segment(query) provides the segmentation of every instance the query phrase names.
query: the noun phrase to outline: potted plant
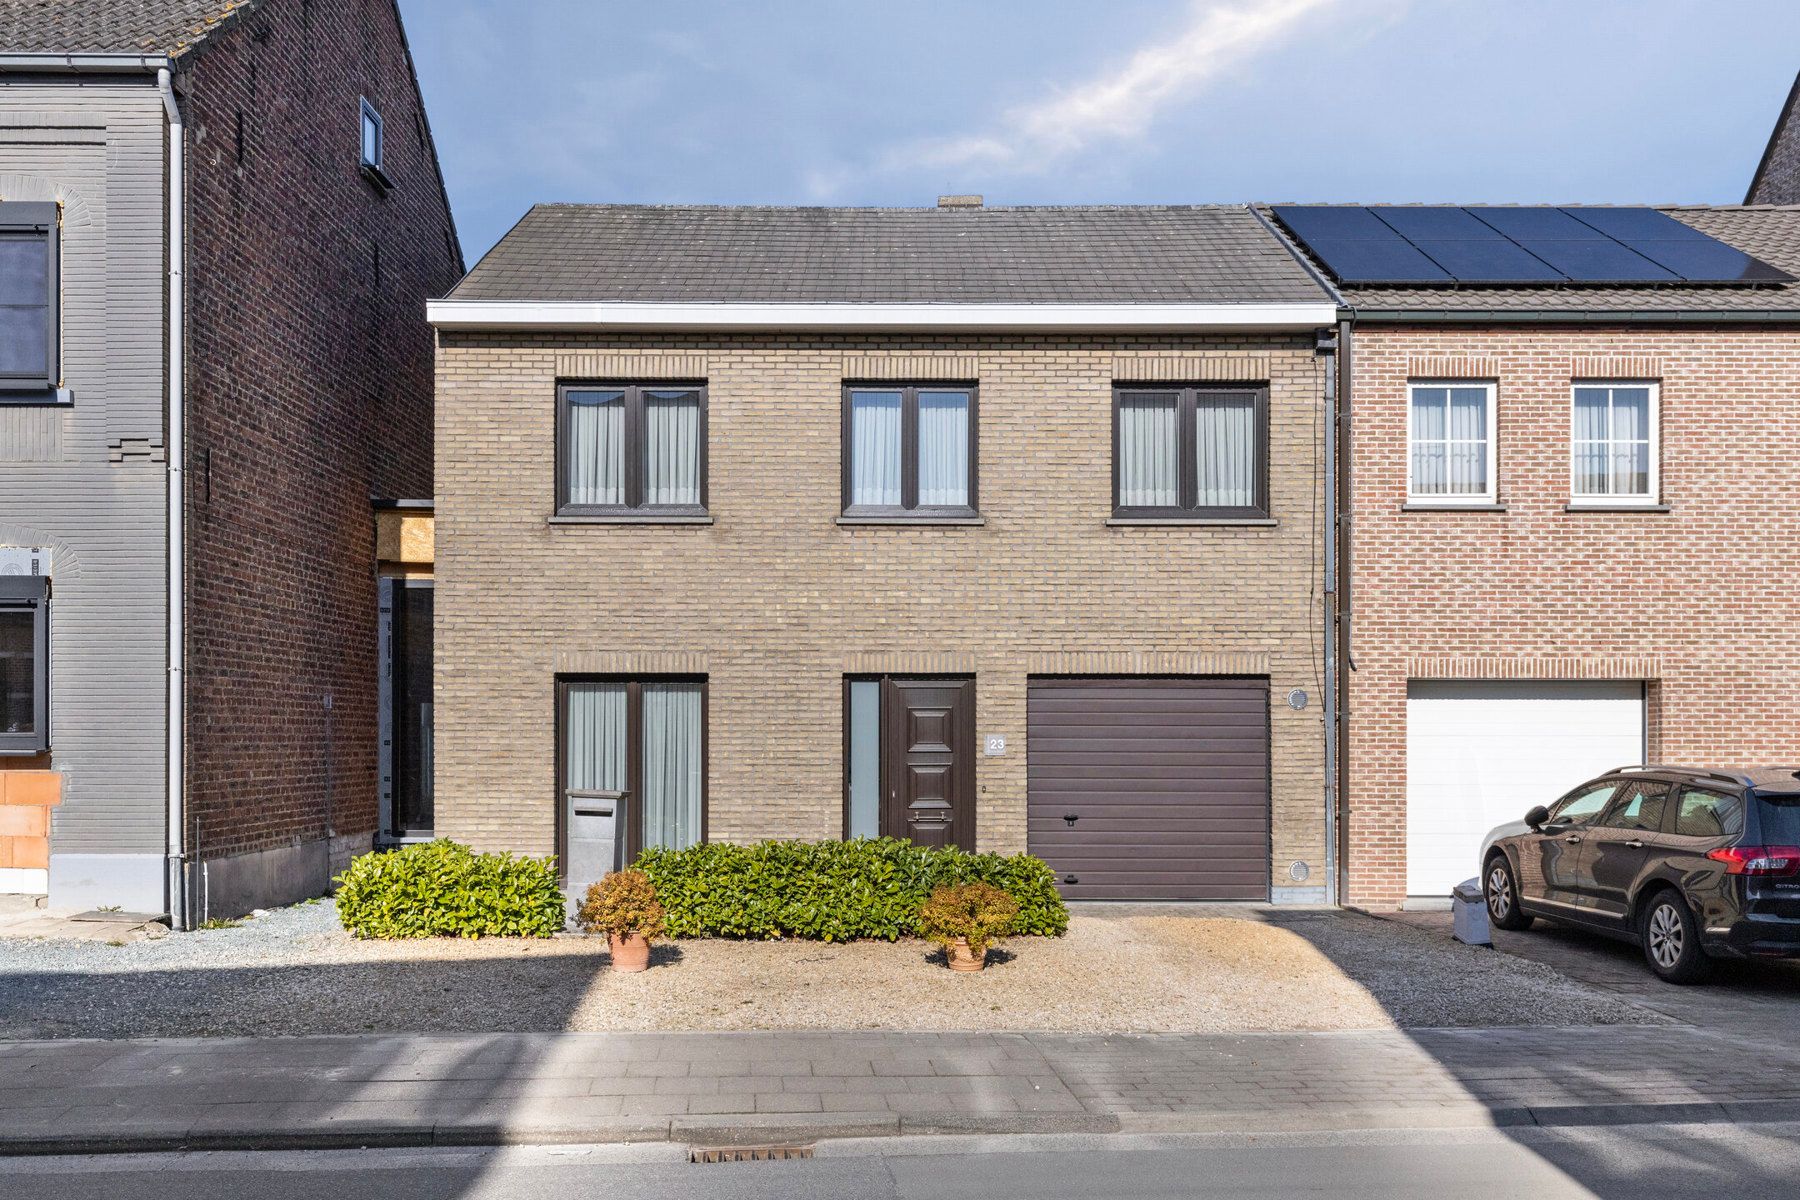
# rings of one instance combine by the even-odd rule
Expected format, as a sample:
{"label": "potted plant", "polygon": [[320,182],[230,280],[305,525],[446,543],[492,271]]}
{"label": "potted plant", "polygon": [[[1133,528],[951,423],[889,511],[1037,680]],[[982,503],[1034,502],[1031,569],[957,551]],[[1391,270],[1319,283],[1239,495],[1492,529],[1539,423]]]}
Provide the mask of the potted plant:
{"label": "potted plant", "polygon": [[1017,902],[1004,891],[990,884],[977,883],[940,887],[933,892],[921,909],[920,928],[925,937],[943,947],[949,967],[957,971],[979,971],[984,967],[988,946],[1012,930],[1019,911]]}
{"label": "potted plant", "polygon": [[580,926],[590,933],[605,933],[608,937],[613,969],[622,972],[642,972],[649,966],[650,940],[663,934],[665,913],[650,878],[643,871],[629,869],[610,873],[589,887],[576,918]]}

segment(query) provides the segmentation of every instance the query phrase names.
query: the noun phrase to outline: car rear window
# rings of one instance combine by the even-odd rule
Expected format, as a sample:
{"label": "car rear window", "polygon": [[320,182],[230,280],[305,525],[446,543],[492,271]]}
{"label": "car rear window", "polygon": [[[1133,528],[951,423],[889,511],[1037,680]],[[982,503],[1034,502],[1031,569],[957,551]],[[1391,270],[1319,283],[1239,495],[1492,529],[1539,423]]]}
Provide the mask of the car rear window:
{"label": "car rear window", "polygon": [[1788,845],[1800,845],[1800,795],[1761,795],[1758,799],[1758,812],[1762,839],[1765,844]]}
{"label": "car rear window", "polygon": [[1740,798],[1697,788],[1682,788],[1675,823],[1675,833],[1684,836],[1715,838],[1734,835],[1742,832],[1742,808]]}

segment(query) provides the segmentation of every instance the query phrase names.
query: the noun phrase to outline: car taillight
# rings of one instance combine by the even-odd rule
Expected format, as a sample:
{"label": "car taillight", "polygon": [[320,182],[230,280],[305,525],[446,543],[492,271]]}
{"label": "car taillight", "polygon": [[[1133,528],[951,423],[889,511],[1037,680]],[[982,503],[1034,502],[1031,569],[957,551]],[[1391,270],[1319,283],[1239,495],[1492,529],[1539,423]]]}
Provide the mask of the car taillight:
{"label": "car taillight", "polygon": [[1735,846],[1716,849],[1709,852],[1707,858],[1724,864],[1728,874],[1762,876],[1783,876],[1800,874],[1800,847],[1788,846]]}

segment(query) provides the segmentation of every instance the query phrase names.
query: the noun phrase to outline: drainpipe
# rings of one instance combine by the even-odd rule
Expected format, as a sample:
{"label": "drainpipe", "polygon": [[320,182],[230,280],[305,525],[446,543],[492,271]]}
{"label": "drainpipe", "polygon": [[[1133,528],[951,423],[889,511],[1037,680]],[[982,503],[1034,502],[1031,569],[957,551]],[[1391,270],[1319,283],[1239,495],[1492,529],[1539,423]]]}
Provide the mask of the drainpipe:
{"label": "drainpipe", "polygon": [[1324,575],[1325,579],[1324,632],[1324,681],[1323,690],[1325,746],[1325,903],[1335,905],[1339,902],[1338,862],[1339,758],[1336,641],[1336,614],[1339,591],[1337,541],[1338,503],[1337,415],[1338,411],[1341,336],[1321,331],[1317,342],[1325,355],[1324,399],[1329,417],[1325,434],[1325,504]]}
{"label": "drainpipe", "polygon": [[1332,459],[1337,468],[1332,505],[1334,519],[1330,527],[1334,553],[1333,576],[1336,589],[1331,643],[1333,648],[1326,659],[1334,675],[1331,691],[1336,773],[1331,821],[1335,864],[1333,886],[1340,903],[1348,896],[1348,756],[1344,749],[1348,731],[1348,674],[1352,672],[1353,582],[1352,542],[1354,513],[1350,500],[1353,494],[1352,419],[1353,397],[1353,321],[1342,315],[1338,325],[1337,382]]}
{"label": "drainpipe", "polygon": [[168,297],[167,501],[168,589],[167,798],[167,901],[173,929],[189,928],[186,875],[184,735],[185,729],[185,519],[184,340],[185,126],[172,85],[171,70],[159,67],[156,78],[168,119],[169,196],[168,219],[169,292]]}

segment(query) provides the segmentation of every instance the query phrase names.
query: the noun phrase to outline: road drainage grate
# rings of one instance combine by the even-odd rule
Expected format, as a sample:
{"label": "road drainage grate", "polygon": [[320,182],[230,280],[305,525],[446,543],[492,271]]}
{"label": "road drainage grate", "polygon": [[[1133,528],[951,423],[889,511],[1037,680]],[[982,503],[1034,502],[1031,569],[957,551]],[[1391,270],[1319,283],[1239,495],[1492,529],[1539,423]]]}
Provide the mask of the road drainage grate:
{"label": "road drainage grate", "polygon": [[809,1159],[814,1158],[814,1147],[810,1145],[765,1145],[704,1148],[695,1146],[690,1152],[690,1163],[697,1164],[775,1161]]}

